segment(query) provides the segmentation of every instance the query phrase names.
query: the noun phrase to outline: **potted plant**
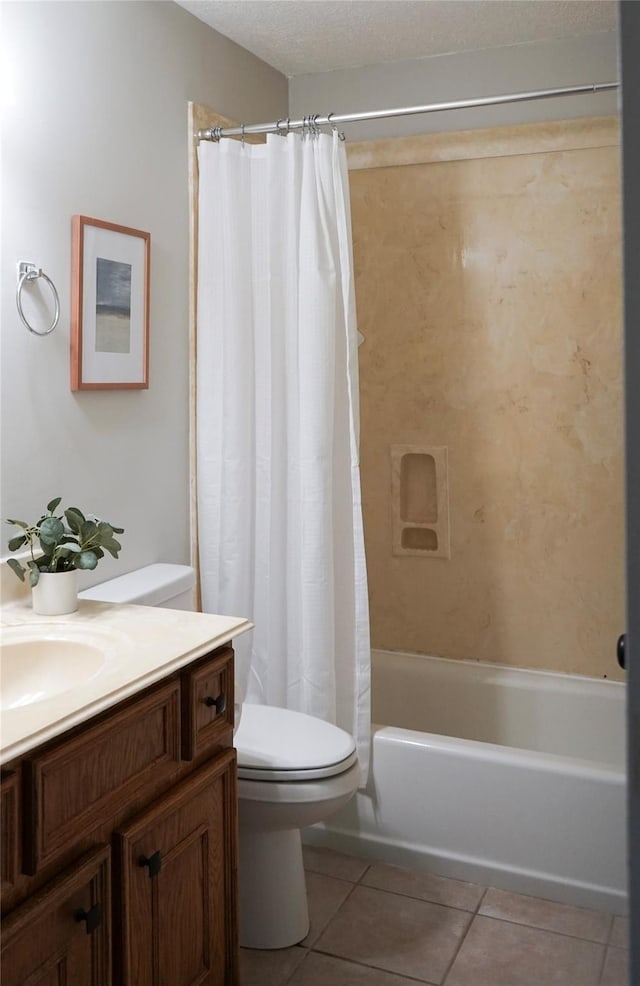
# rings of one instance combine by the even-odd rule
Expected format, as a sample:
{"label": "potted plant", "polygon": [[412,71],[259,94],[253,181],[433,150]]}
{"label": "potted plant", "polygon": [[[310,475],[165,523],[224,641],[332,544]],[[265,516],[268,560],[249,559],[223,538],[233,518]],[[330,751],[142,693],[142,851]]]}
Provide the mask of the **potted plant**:
{"label": "potted plant", "polygon": [[62,500],[60,496],[47,503],[47,512],[33,525],[17,520],[8,519],[7,523],[19,528],[22,532],[8,541],[9,551],[17,551],[28,545],[32,558],[26,561],[26,566],[13,557],[6,562],[23,582],[28,571],[32,594],[34,611],[43,615],[60,615],[77,610],[77,570],[94,570],[106,551],[116,559],[122,546],[114,535],[123,533],[123,529],[94,517],[88,517],[75,506],[64,510],[64,517],[54,514]]}

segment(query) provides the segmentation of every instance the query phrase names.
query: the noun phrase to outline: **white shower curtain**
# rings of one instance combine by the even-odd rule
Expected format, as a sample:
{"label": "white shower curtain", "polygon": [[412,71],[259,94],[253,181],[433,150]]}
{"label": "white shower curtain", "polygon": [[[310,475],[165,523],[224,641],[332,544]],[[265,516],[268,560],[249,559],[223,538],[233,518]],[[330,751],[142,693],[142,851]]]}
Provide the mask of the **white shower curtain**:
{"label": "white shower curtain", "polygon": [[249,617],[256,624],[250,639],[239,638],[236,648],[237,678],[249,701],[287,707],[336,723],[354,735],[366,776],[370,731],[370,653],[368,599],[360,496],[357,343],[346,150],[337,135],[289,136],[269,135],[266,144],[248,146],[230,139],[200,143],[197,365],[197,473],[200,562],[204,611]]}

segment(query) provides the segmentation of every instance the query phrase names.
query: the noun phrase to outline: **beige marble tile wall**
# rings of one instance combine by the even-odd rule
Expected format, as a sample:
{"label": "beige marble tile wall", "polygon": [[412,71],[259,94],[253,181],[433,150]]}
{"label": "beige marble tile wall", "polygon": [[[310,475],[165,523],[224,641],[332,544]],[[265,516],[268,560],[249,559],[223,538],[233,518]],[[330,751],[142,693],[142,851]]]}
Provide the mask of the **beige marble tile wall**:
{"label": "beige marble tile wall", "polygon": [[[362,484],[374,647],[619,678],[614,643],[624,627],[621,354],[621,243],[617,123],[608,118],[354,144],[349,151],[359,327],[366,340],[360,348]],[[451,558],[393,554],[392,446],[447,447]]]}

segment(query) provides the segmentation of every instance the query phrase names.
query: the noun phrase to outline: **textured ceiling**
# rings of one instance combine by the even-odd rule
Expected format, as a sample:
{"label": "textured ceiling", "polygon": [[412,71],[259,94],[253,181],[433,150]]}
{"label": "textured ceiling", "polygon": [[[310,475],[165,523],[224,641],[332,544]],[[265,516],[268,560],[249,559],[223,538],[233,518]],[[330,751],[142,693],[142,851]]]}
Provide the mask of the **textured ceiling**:
{"label": "textured ceiling", "polygon": [[176,0],[180,5],[214,28],[286,75],[291,76],[414,58],[425,56],[614,30],[616,25],[616,0]]}

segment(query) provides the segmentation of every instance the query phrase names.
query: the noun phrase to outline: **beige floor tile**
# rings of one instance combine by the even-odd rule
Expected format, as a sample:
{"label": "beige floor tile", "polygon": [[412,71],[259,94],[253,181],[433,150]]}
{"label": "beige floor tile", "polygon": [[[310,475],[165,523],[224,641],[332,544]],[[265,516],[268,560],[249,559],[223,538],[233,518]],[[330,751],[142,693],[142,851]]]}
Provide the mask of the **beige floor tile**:
{"label": "beige floor tile", "polygon": [[332,850],[319,847],[303,846],[304,865],[306,870],[357,883],[370,865],[368,860],[343,854]]}
{"label": "beige floor tile", "polygon": [[608,941],[612,918],[610,914],[585,909],[551,901],[490,888],[487,892],[479,910],[480,914],[593,941],[603,943]]}
{"label": "beige floor tile", "polygon": [[603,959],[604,947],[599,944],[487,917],[476,916],[445,981],[445,986],[598,986]]}
{"label": "beige floor tile", "polygon": [[601,986],[627,986],[628,980],[628,972],[627,968],[628,958],[628,952],[624,949],[609,947],[607,951],[603,973],[601,981]]}
{"label": "beige floor tile", "polygon": [[426,872],[412,870],[381,864],[372,864],[362,880],[362,884],[384,890],[448,906],[474,911],[478,905],[485,888],[479,885],[440,877]]}
{"label": "beige floor tile", "polygon": [[466,912],[357,885],[314,947],[321,951],[425,982],[439,983],[454,955],[470,921],[470,915]]}
{"label": "beige floor tile", "polygon": [[628,917],[618,916],[614,917],[610,940],[609,944],[616,947],[623,948],[628,948]]}
{"label": "beige floor tile", "polygon": [[284,986],[305,957],[307,953],[305,949],[295,946],[287,949],[270,950],[240,949],[240,980],[243,986]]}
{"label": "beige floor tile", "polygon": [[408,979],[386,972],[359,965],[337,958],[315,952],[311,952],[290,981],[290,986],[417,986],[416,981]]}
{"label": "beige floor tile", "polygon": [[301,944],[309,947],[314,943],[353,889],[353,884],[348,882],[312,872],[306,872],[306,878],[310,925],[309,933]]}

